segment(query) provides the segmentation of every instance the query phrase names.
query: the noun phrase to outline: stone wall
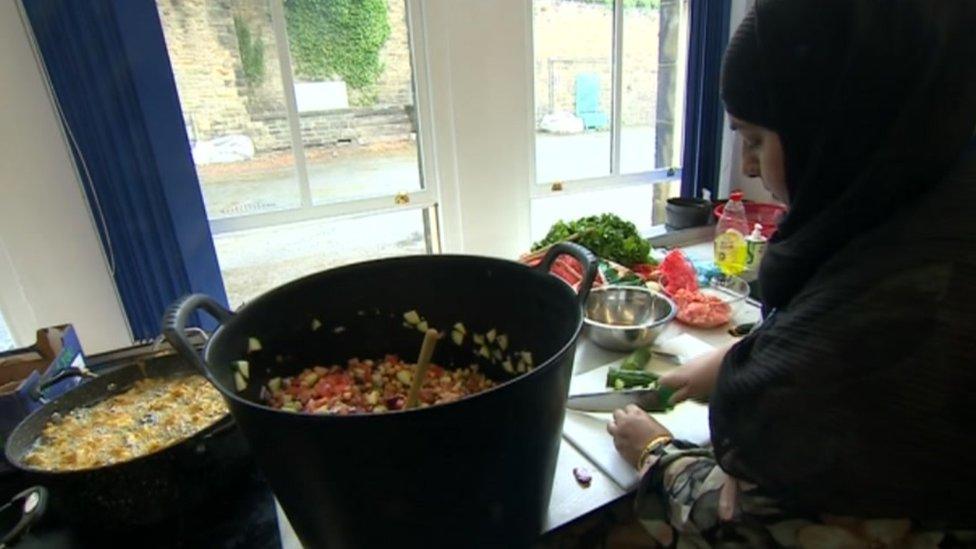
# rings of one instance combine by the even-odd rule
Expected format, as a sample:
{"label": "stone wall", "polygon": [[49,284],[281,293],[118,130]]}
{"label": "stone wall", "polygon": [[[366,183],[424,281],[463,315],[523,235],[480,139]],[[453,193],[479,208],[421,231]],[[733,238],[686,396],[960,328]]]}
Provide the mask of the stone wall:
{"label": "stone wall", "polygon": [[[310,113],[303,113],[300,117],[300,125],[302,140],[305,147],[333,147],[349,145],[366,145],[410,139],[414,131],[410,108],[392,106],[360,109],[348,109]],[[284,114],[267,114],[255,117],[255,121],[263,130],[260,134],[253,136],[256,149],[262,152],[288,150],[291,145],[288,121]]]}
{"label": "stone wall", "polygon": [[[157,2],[190,139],[205,140],[233,134],[249,135],[259,152],[288,148],[284,95],[268,0],[157,0]],[[611,116],[611,51],[612,11],[607,6],[562,0],[534,0],[536,114],[539,119],[548,112],[575,111],[575,77],[582,71],[600,76],[602,110]],[[412,74],[404,0],[388,0],[390,35],[380,54],[385,70],[376,84],[377,103],[371,107],[316,113],[303,113],[301,123],[309,144],[325,146],[347,139],[364,143],[379,139],[392,139],[393,127],[404,130],[399,139],[408,140],[414,130]],[[659,15],[657,9],[627,8],[625,15],[623,69],[624,75],[622,114],[624,125],[651,125],[655,119],[657,84]],[[265,77],[259,85],[249,86],[244,76],[234,23],[235,16],[240,18],[255,37],[264,43]],[[356,122],[367,126],[358,130],[347,126]],[[396,121],[372,123],[396,115]],[[351,99],[355,102],[355,92],[350,90]]]}
{"label": "stone wall", "polygon": [[[257,152],[289,148],[281,70],[267,0],[156,0],[189,135],[192,140],[205,140],[233,134],[247,134],[254,142]],[[345,110],[301,114],[301,123],[307,146],[328,146],[350,139],[355,143],[410,139],[413,131],[412,118],[413,95],[410,57],[404,0],[388,0],[390,35],[380,54],[385,69],[376,86],[377,100],[374,106]],[[238,16],[256,38],[260,37],[264,45],[264,77],[259,85],[249,86],[244,76],[234,21]],[[362,124],[364,128],[352,129],[348,124]],[[355,90],[350,90],[351,99],[355,100]]]}
{"label": "stone wall", "polygon": [[242,85],[243,75],[228,1],[212,0],[158,0],[157,3],[185,119],[191,139],[203,139],[235,133],[246,133],[250,120]]}
{"label": "stone wall", "polygon": [[404,0],[388,0],[388,18],[390,26],[390,34],[380,54],[380,59],[383,64],[384,70],[376,84],[377,92],[377,103],[382,106],[397,105],[413,105],[412,68],[406,19],[406,9]]}
{"label": "stone wall", "polygon": [[[575,112],[575,78],[578,73],[591,73],[599,76],[601,87],[600,100],[601,108],[609,118],[611,114],[612,90],[612,10],[609,6],[561,0],[533,0],[536,116],[538,121],[546,114],[560,111]],[[624,19],[622,117],[624,125],[652,125],[656,106],[659,14],[657,10],[644,8],[626,8]]]}

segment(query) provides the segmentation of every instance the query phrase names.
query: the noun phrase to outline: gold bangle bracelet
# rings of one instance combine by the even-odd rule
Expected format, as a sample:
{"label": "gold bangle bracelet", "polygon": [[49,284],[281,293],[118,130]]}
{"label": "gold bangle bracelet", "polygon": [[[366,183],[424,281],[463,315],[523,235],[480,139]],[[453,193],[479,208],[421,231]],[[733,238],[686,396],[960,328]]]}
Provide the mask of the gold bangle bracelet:
{"label": "gold bangle bracelet", "polygon": [[660,446],[666,444],[672,440],[671,435],[661,435],[650,440],[641,451],[638,462],[638,470],[643,469],[646,462],[651,453]]}

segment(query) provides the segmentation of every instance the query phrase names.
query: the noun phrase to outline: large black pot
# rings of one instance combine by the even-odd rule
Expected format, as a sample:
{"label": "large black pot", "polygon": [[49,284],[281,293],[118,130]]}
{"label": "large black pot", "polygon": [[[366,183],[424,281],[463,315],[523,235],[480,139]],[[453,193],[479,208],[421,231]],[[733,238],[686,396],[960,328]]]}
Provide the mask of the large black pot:
{"label": "large black pot", "polygon": [[[419,256],[374,261],[321,272],[271,290],[232,315],[204,296],[190,296],[174,304],[164,320],[164,331],[173,346],[195,361],[224,395],[259,464],[301,541],[308,547],[525,546],[540,533],[549,502],[575,348],[582,325],[581,304],[595,275],[594,257],[577,245],[558,245],[535,270],[510,261],[468,256]],[[433,361],[447,368],[479,362],[487,376],[501,383],[496,388],[449,404],[381,414],[341,416],[299,414],[274,410],[259,403],[259,389],[271,377],[291,374],[308,365],[344,364],[349,357],[376,358],[392,352],[414,362],[423,334],[403,326],[403,312],[416,310],[435,328],[446,329],[461,320],[471,332],[485,333],[492,328],[509,335],[510,348],[532,352],[537,368],[517,377],[445,339],[438,345]],[[181,340],[185,321],[194,310],[202,307],[222,322],[205,349],[203,360]],[[546,271],[559,254],[571,254],[582,263],[585,275],[580,295]],[[264,350],[249,356],[251,381],[244,393],[235,392],[231,362],[245,357],[249,337],[259,337]]]}
{"label": "large black pot", "polygon": [[156,525],[213,503],[220,494],[231,491],[249,469],[251,463],[246,441],[229,415],[191,437],[145,456],[111,465],[75,471],[52,472],[34,468],[23,461],[31,446],[55,413],[63,415],[76,408],[93,405],[112,395],[127,391],[139,379],[196,374],[196,370],[177,355],[172,354],[128,365],[91,379],[37,409],[15,428],[6,442],[6,459],[35,483],[45,485],[51,491],[51,506],[59,516],[81,528],[92,531],[116,531]]}

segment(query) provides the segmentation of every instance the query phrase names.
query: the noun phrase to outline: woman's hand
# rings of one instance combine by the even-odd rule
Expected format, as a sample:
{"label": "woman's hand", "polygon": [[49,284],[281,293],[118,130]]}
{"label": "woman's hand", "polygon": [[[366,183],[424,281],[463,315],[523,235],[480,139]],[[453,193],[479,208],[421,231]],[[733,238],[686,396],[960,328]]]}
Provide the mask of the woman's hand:
{"label": "woman's hand", "polygon": [[658,383],[676,391],[669,401],[673,404],[689,399],[704,401],[708,399],[714,388],[723,359],[731,345],[715,350],[693,360],[661,376]]}
{"label": "woman's hand", "polygon": [[659,436],[670,435],[669,431],[644,411],[632,404],[623,409],[613,411],[613,418],[606,429],[613,437],[615,446],[622,457],[636,468],[642,451],[651,440]]}

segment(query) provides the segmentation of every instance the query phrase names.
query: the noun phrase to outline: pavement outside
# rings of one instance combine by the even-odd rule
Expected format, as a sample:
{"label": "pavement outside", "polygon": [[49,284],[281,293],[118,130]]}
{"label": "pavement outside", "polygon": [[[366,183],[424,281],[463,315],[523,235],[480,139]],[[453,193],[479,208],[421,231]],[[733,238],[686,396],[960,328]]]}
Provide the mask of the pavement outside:
{"label": "pavement outside", "polygon": [[[421,211],[405,211],[354,218],[325,219],[215,235],[214,241],[230,303],[233,307],[287,281],[324,269],[373,258],[426,253],[425,227]],[[416,143],[410,141],[355,149],[308,149],[306,154],[313,204],[388,195],[421,189]],[[209,218],[216,219],[299,207],[300,199],[299,184],[290,152],[261,156],[247,162],[198,167]],[[536,134],[536,166],[540,183],[610,175],[610,132],[593,132],[574,135]],[[598,192],[534,201],[532,217],[547,221],[545,226],[532,232],[546,231],[549,219],[578,210],[587,212],[616,211],[642,225],[650,222],[651,195],[649,184],[646,189],[634,188],[624,200],[618,192]],[[653,169],[654,137],[653,127],[624,128],[621,141],[621,171],[626,174]]]}

